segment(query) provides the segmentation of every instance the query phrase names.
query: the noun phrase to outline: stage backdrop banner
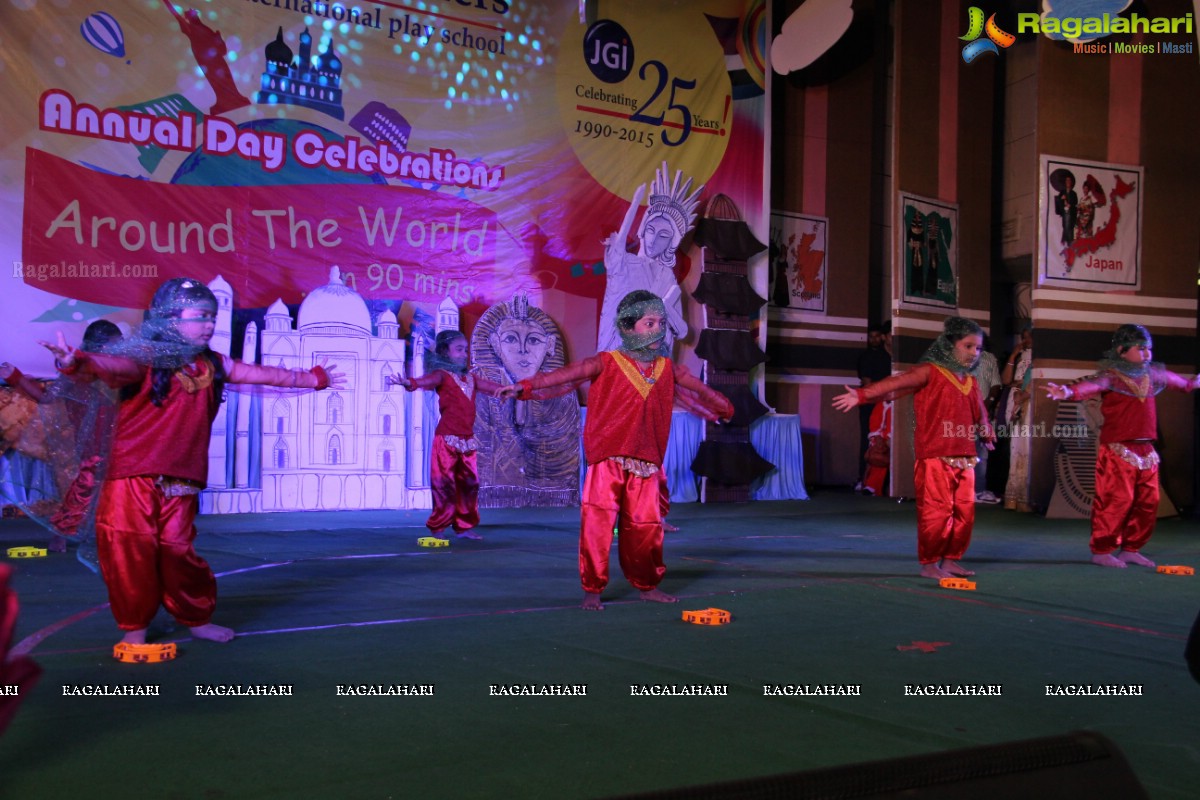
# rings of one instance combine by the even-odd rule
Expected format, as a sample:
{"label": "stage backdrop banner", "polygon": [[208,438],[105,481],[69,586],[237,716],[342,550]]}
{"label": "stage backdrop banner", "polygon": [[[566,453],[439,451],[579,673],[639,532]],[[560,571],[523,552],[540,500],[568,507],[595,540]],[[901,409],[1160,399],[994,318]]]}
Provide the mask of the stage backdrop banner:
{"label": "stage backdrop banner", "polygon": [[[51,357],[34,343],[61,330],[75,343],[89,321],[102,317],[135,324],[157,285],[169,277],[224,278],[238,310],[263,309],[278,300],[293,309],[338,266],[341,278],[377,311],[395,312],[403,339],[421,314],[431,317],[447,298],[460,309],[467,332],[487,307],[523,291],[563,327],[572,360],[592,354],[604,285],[603,240],[619,227],[637,186],[650,183],[660,163],[734,200],[753,229],[763,232],[764,55],[767,20],[763,0],[683,0],[650,3],[477,0],[428,7],[387,2],[313,2],[293,0],[214,0],[186,4],[34,1],[5,4],[6,54],[0,108],[5,120],[0,248],[13,271],[0,300],[6,324],[6,358],[35,376],[52,374]],[[677,266],[679,282],[690,289],[698,256],[684,251]],[[682,343],[689,359],[694,336]]]}

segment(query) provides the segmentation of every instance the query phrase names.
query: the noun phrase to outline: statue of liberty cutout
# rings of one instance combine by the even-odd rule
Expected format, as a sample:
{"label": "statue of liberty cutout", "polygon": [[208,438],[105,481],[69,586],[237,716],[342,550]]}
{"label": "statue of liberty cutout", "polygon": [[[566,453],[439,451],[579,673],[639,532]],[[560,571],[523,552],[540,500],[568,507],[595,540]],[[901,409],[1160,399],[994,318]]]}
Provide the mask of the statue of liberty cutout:
{"label": "statue of liberty cutout", "polygon": [[219,31],[210,28],[203,23],[197,10],[189,9],[181,15],[169,0],[161,0],[178,22],[181,32],[188,38],[194,58],[216,96],[216,101],[209,110],[209,114],[219,114],[250,105],[250,101],[237,88],[226,60],[228,49]]}
{"label": "statue of liberty cutout", "polygon": [[627,251],[626,243],[646,188],[638,186],[620,229],[607,239],[604,259],[606,282],[598,329],[597,352],[617,349],[621,344],[616,321],[616,312],[620,300],[633,290],[647,290],[663,299],[667,316],[666,351],[670,355],[675,340],[687,335],[688,327],[682,313],[681,291],[674,273],[676,253],[681,241],[694,227],[702,185],[689,195],[692,179],[682,180],[682,171],[677,171],[673,182],[669,182],[669,171],[664,161],[651,185],[648,205],[637,235],[640,243],[636,254]]}

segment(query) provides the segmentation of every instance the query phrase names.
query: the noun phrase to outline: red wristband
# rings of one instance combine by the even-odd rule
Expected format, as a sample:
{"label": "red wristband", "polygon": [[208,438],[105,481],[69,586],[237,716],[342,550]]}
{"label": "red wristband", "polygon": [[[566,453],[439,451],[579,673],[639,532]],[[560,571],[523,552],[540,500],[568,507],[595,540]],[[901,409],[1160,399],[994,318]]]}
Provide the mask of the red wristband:
{"label": "red wristband", "polygon": [[310,371],[317,379],[317,383],[316,390],[322,390],[328,387],[330,384],[329,376],[323,367],[319,365],[315,365]]}
{"label": "red wristband", "polygon": [[74,374],[80,368],[81,359],[84,355],[82,350],[74,349],[72,361],[69,365],[62,366],[60,362],[56,360],[56,366],[59,372],[66,375]]}

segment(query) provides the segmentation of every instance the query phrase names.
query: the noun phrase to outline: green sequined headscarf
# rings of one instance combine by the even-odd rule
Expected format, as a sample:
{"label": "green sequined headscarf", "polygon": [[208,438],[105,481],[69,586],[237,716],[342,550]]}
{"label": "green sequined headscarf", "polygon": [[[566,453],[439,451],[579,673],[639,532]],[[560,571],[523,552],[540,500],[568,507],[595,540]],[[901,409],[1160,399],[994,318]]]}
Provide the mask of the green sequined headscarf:
{"label": "green sequined headscarf", "polygon": [[923,363],[931,363],[951,371],[961,376],[973,372],[978,364],[978,356],[971,365],[963,365],[954,355],[955,343],[970,335],[983,335],[983,330],[979,325],[970,319],[955,316],[945,319],[942,333],[927,350],[919,361]]}
{"label": "green sequined headscarf", "polygon": [[636,290],[624,296],[617,307],[616,324],[622,343],[620,350],[635,360],[645,362],[652,361],[659,356],[668,357],[665,342],[666,332],[664,328],[653,334],[635,334],[633,329],[637,322],[649,313],[655,313],[666,319],[665,306],[661,298],[647,290]]}
{"label": "green sequined headscarf", "polygon": [[444,330],[436,333],[434,350],[427,357],[425,368],[427,373],[438,369],[464,376],[468,369],[468,358],[457,361],[451,359],[448,354],[451,343],[460,338],[466,340],[465,334],[457,330]]}
{"label": "green sequined headscarf", "polygon": [[1162,364],[1158,362],[1148,362],[1137,364],[1124,360],[1123,355],[1131,348],[1142,345],[1153,347],[1153,341],[1149,332],[1145,327],[1135,324],[1123,324],[1117,328],[1112,337],[1112,346],[1102,356],[1098,365],[1100,370],[1115,370],[1133,378],[1139,378],[1149,373],[1152,367],[1162,368]]}
{"label": "green sequined headscarf", "polygon": [[191,278],[173,278],[166,281],[156,290],[143,322],[131,336],[103,348],[103,353],[125,357],[157,369],[174,370],[190,364],[201,354],[209,350],[208,344],[195,344],[185,341],[179,330],[183,309],[199,307],[215,317],[218,310],[218,302],[210,288],[198,280]]}

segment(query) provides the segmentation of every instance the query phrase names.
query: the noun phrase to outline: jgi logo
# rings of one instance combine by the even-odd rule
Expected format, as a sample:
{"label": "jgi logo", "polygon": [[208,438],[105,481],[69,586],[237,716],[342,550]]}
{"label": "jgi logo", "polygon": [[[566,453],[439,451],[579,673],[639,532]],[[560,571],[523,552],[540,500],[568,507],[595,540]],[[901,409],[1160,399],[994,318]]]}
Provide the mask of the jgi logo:
{"label": "jgi logo", "polygon": [[593,24],[586,33],[583,42],[584,58],[589,68],[596,78],[606,83],[619,83],[629,75],[634,59],[634,49],[629,35],[621,25],[611,20],[600,20]]}

